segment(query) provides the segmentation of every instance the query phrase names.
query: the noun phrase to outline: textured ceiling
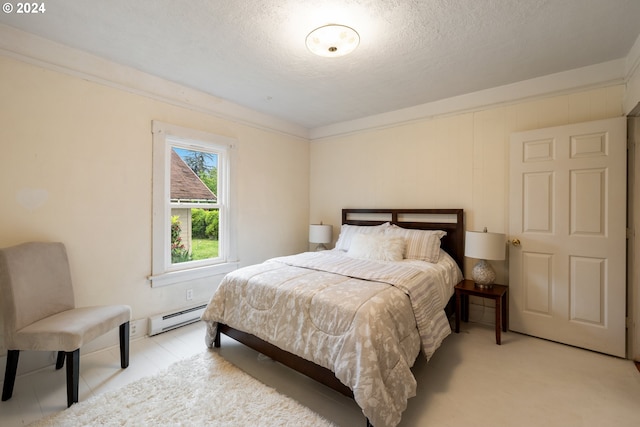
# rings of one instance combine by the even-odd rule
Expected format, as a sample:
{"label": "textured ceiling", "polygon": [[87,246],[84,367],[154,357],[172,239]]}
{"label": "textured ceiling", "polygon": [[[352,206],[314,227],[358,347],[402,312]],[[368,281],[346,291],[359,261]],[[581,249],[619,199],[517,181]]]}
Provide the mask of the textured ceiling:
{"label": "textured ceiling", "polygon": [[[46,13],[36,15],[0,14],[0,22],[233,102],[292,122],[310,129],[414,106],[458,95],[626,57],[640,31],[640,0],[228,0],[45,0]],[[312,55],[305,47],[305,37],[312,29],[329,23],[339,23],[351,26],[359,32],[362,43],[352,55],[339,58],[323,58]]]}

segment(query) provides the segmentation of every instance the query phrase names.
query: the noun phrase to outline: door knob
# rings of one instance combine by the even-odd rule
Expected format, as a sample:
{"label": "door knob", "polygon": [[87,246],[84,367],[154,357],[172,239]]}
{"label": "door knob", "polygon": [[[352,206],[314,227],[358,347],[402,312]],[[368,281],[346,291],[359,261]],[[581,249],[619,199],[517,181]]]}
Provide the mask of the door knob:
{"label": "door knob", "polygon": [[519,239],[515,238],[517,239],[512,239],[512,245],[517,247],[520,246],[521,243]]}

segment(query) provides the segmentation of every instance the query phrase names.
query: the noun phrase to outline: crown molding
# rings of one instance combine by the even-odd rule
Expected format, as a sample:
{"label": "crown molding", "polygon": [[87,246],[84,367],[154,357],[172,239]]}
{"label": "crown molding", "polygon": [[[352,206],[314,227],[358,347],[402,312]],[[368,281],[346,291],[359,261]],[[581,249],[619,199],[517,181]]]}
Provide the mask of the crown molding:
{"label": "crown molding", "polygon": [[382,129],[400,125],[432,117],[456,114],[490,108],[499,105],[508,105],[528,99],[532,99],[573,92],[577,90],[601,87],[614,84],[625,84],[625,59],[619,59],[603,63],[549,75],[467,94],[440,100],[416,106],[354,120],[334,124],[316,128],[310,130],[310,138],[312,142],[320,141],[327,138],[346,135],[367,130]]}
{"label": "crown molding", "polygon": [[387,128],[437,116],[456,114],[520,102],[524,100],[559,95],[576,91],[616,84],[626,84],[640,70],[640,36],[636,41],[626,58],[611,61],[458,96],[363,118],[310,129],[298,125],[152,75],[8,26],[0,23],[0,55],[135,94],[214,116],[251,127],[287,135],[313,142],[363,131]]}
{"label": "crown molding", "polygon": [[52,41],[14,28],[0,23],[0,55],[107,86],[177,106],[208,114],[244,125],[301,138],[308,140],[308,129],[284,120],[243,107],[239,105],[158,77]]}

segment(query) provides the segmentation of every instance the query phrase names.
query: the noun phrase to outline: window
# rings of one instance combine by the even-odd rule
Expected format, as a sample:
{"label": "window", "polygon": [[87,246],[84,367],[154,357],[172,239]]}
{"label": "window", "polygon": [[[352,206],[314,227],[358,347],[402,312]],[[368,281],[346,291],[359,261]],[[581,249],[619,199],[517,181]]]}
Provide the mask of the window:
{"label": "window", "polygon": [[153,139],[153,221],[152,274],[150,278],[153,287],[157,287],[217,274],[223,274],[237,268],[235,240],[232,234],[234,217],[232,206],[232,181],[234,139],[153,121],[152,125]]}

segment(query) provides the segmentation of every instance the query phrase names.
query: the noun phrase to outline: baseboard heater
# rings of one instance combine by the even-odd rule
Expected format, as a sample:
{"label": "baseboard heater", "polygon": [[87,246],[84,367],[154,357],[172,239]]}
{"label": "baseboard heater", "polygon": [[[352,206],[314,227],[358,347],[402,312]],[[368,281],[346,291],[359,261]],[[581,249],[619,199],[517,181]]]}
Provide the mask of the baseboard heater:
{"label": "baseboard heater", "polygon": [[163,314],[149,318],[149,326],[150,336],[156,335],[167,331],[199,321],[202,314],[206,308],[206,304],[203,304],[169,313]]}

